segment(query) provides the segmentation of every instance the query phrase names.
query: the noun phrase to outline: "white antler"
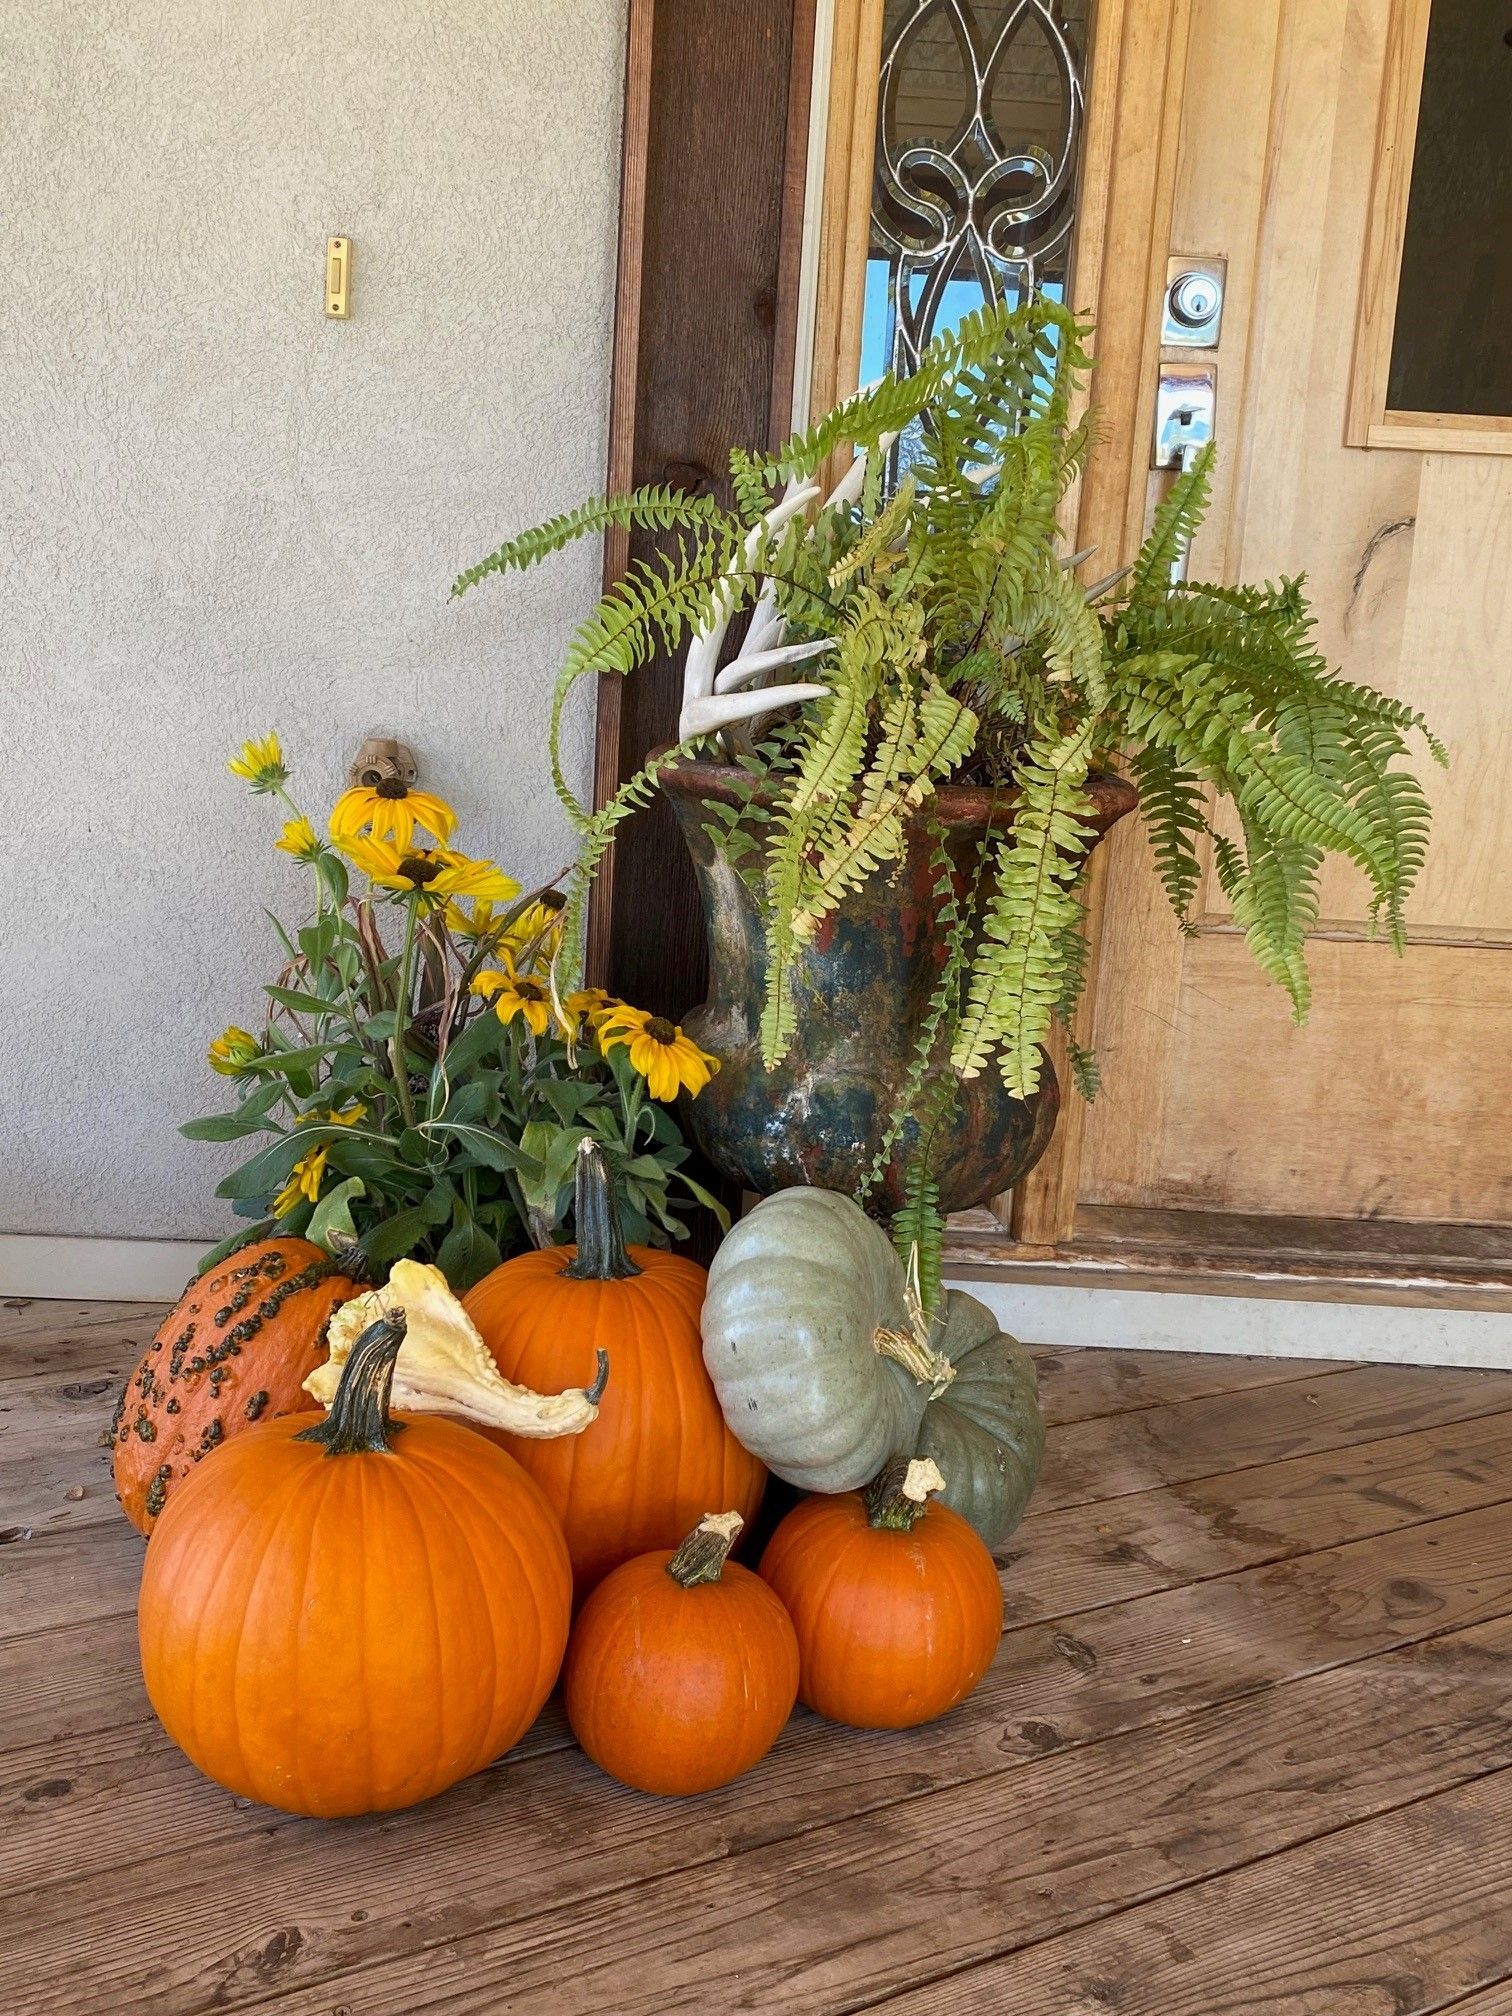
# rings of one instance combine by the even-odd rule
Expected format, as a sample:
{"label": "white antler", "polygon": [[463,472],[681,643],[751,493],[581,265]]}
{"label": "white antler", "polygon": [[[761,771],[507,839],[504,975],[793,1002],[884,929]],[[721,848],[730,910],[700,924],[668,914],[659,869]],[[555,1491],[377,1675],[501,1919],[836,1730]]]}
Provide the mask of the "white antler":
{"label": "white antler", "polygon": [[[759,594],[740,649],[724,671],[717,670],[720,649],[733,614],[732,582],[721,588],[709,621],[689,639],[685,660],[683,705],[679,722],[679,740],[714,733],[790,705],[827,696],[829,688],[808,682],[768,688],[761,683],[769,674],[818,656],[833,647],[833,637],[785,645],[786,622],[777,607],[775,585],[768,579]],[[790,483],[782,499],[750,530],[741,552],[748,565],[769,534],[804,511],[819,494],[818,485]],[[821,508],[853,502],[861,494],[871,450],[857,455]],[[885,456],[897,436],[884,433],[874,451]]]}

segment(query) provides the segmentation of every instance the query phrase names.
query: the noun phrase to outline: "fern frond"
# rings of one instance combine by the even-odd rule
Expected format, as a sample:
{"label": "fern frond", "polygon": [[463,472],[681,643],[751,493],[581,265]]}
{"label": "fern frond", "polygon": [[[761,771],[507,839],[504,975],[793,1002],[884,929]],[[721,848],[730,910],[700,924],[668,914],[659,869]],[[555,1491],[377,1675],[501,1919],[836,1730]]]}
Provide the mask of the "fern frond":
{"label": "fern frond", "polygon": [[1135,602],[1164,598],[1170,591],[1172,569],[1181,552],[1189,545],[1206,511],[1215,449],[1211,440],[1200,450],[1189,467],[1179,475],[1154,515],[1151,530],[1138,556],[1131,581],[1130,596]]}
{"label": "fern frond", "polygon": [[905,845],[906,821],[925,801],[937,783],[956,769],[974,743],[978,719],[964,701],[931,678],[916,708],[908,692],[897,694],[882,716],[877,752],[863,780],[854,817],[825,852],[819,866],[817,893],[792,918],[795,939],[806,940],[846,895],[887,862],[900,859]]}
{"label": "fern frond", "polygon": [[934,1313],[940,1299],[944,1233],[944,1220],[940,1204],[940,1187],[922,1154],[912,1162],[905,1176],[905,1204],[892,1216],[891,1229],[894,1247],[916,1283],[922,1312],[927,1317]]}
{"label": "fern frond", "polygon": [[996,1051],[1004,1084],[1016,1097],[1025,1098],[1039,1088],[1042,1072],[1041,1047],[1048,1035],[1065,979],[1066,932],[1080,924],[1080,907],[1071,889],[1093,838],[1092,807],[1084,791],[1092,726],[1090,718],[1053,744],[1037,743],[1022,762],[1020,797],[1011,831],[999,850],[994,881],[972,969],[968,1001],[953,1044],[952,1065],[963,1079],[977,1076]]}
{"label": "fern frond", "polygon": [[661,773],[687,753],[687,745],[680,744],[655,755],[614,793],[607,803],[580,825],[580,849],[568,885],[561,934],[562,950],[558,958],[557,984],[564,995],[580,983],[587,903],[595,876],[616,831],[628,816],[652,802]]}
{"label": "fern frond", "polygon": [[1187,915],[1202,877],[1202,865],[1196,842],[1207,832],[1205,791],[1199,780],[1183,766],[1169,748],[1149,743],[1131,753],[1130,766],[1140,794],[1140,807],[1162,885],[1183,932],[1192,929]]}
{"label": "fern frond", "polygon": [[622,495],[600,496],[515,536],[457,577],[450,594],[457,598],[490,575],[528,569],[580,538],[599,535],[609,529],[678,530],[692,531],[702,526],[734,527],[734,521],[712,495],[689,495],[668,485],[650,485]]}
{"label": "fern frond", "polygon": [[[573,824],[582,832],[588,815],[567,781],[560,751],[561,724],[567,699],[576,682],[587,674],[609,672],[625,675],[652,656],[658,644],[673,652],[693,627],[707,616],[717,595],[725,585],[737,542],[722,539],[706,544],[691,555],[676,553],[633,564],[579,627],[568,650],[554,690],[549,732],[551,776],[556,793]],[[747,575],[729,584],[733,594],[751,585]]]}

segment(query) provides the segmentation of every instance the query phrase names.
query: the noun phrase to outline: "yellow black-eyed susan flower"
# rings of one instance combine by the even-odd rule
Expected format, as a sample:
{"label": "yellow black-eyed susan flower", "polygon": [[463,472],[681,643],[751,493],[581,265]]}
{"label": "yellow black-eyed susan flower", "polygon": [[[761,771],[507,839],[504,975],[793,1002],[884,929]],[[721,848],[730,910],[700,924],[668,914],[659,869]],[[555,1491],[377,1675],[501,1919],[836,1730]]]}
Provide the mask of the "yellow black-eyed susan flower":
{"label": "yellow black-eyed susan flower", "polygon": [[696,1098],[720,1066],[716,1058],[700,1049],[681,1029],[664,1018],[621,1004],[605,1016],[599,1026],[599,1040],[606,1050],[620,1044],[627,1046],[630,1063],[645,1079],[652,1096],[661,1101],[671,1101],[683,1087]]}
{"label": "yellow black-eyed susan flower", "polygon": [[522,1019],[536,1037],[544,1034],[552,1018],[552,1005],[547,983],[526,975],[519,975],[506,955],[504,968],[486,970],[473,979],[471,992],[483,998],[491,999],[498,1018],[506,1026],[517,1017]]}
{"label": "yellow black-eyed susan flower", "polygon": [[456,824],[456,813],[445,801],[398,778],[384,779],[375,785],[351,787],[338,798],[329,820],[330,837],[345,850],[349,841],[365,833],[375,841],[390,841],[405,851],[413,845],[417,824],[444,846]]}

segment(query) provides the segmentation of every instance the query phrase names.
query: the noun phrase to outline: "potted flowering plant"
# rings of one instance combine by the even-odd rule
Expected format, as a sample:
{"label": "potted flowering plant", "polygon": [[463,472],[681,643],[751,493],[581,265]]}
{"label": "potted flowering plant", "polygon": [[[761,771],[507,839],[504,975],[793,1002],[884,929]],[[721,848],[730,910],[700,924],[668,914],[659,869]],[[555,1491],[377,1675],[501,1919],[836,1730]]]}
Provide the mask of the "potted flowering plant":
{"label": "potted flowering plant", "polygon": [[342,794],[323,837],[289,794],[289,772],[276,734],[246,744],[228,767],[288,815],[274,845],[310,870],[314,913],[292,933],[274,920],[283,955],[260,1031],[230,1026],[209,1047],[209,1065],[239,1088],[234,1110],[183,1124],[189,1139],[260,1142],[217,1190],[249,1224],[206,1255],[202,1268],[269,1232],[300,1234],[322,1245],[355,1237],[374,1268],[410,1254],[435,1261],[460,1293],[514,1251],[567,1238],[578,1144],[590,1136],[600,1144],[616,1180],[627,1237],[655,1244],[686,1235],[676,1209],[689,1202],[723,1210],[684,1167],[689,1157],[669,1102],[701,1092],[717,1065],[680,1031],[595,989],[558,986],[566,900],[550,885],[526,893],[499,866],[454,848],[455,811],[440,798],[393,779]]}

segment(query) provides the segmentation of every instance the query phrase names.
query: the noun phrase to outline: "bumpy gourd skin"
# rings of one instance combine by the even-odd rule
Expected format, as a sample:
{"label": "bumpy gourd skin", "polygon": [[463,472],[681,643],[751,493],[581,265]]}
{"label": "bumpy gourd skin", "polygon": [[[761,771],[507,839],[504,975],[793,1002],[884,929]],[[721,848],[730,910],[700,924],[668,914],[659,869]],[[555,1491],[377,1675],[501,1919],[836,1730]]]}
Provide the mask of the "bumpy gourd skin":
{"label": "bumpy gourd skin", "polygon": [[560,1670],[570,1621],[571,1575],[561,1531],[539,1491],[507,1454],[472,1429],[427,1416],[399,1417],[391,1451],[334,1455],[299,1436],[325,1417],[288,1415],[228,1444],[176,1491],[149,1542],[139,1603],[139,1642],[147,1693],[166,1731],[202,1771],[233,1792],[288,1811],[325,1818],[394,1809],[427,1799],[502,1755],[534,1721]]}
{"label": "bumpy gourd skin", "polygon": [[902,1272],[887,1236],[847,1196],[800,1187],[767,1198],[728,1234],[713,1262],[703,1314],[704,1359],[732,1428],[775,1474],[807,1491],[836,1492],[860,1487],[895,1453],[912,1446],[929,1393],[904,1368],[878,1352],[874,1340],[879,1330],[909,1331]]}
{"label": "bumpy gourd skin", "polygon": [[125,1383],[112,1426],[113,1479],[122,1508],[138,1530],[148,1533],[180,1481],[222,1444],[256,1422],[310,1406],[301,1383],[324,1360],[327,1323],[337,1307],[361,1290],[322,1249],[302,1239],[279,1237],[250,1245],[190,1285]]}

